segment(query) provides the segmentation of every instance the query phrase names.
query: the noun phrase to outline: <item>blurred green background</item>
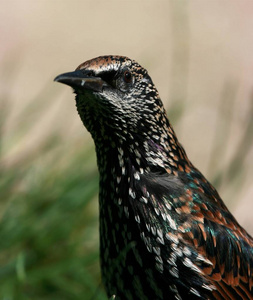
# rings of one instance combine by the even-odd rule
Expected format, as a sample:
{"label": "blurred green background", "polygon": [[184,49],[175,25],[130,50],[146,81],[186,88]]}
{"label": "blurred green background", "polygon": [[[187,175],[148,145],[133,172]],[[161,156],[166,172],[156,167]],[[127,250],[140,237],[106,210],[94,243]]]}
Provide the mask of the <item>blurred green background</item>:
{"label": "blurred green background", "polygon": [[60,73],[73,70],[83,61],[103,54],[117,54],[129,56],[147,68],[167,108],[168,114],[180,140],[192,161],[216,187],[227,205],[242,225],[252,234],[253,188],[252,184],[253,166],[253,100],[252,96],[253,46],[253,1],[218,1],[185,0],[165,1],[98,1],[0,0],[0,60],[0,208],[0,299],[8,300],[17,299],[106,299],[100,280],[98,234],[98,177],[93,142],[78,117],[71,89],[53,82],[54,77]]}

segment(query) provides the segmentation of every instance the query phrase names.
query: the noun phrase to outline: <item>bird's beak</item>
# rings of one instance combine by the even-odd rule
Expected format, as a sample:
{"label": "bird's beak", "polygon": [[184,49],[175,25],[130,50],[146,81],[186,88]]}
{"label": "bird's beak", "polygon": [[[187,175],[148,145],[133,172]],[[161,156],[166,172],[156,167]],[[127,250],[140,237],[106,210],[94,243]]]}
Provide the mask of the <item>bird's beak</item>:
{"label": "bird's beak", "polygon": [[103,87],[107,86],[106,82],[101,79],[102,78],[97,77],[93,77],[86,75],[82,71],[78,70],[75,71],[61,74],[57,76],[54,80],[54,81],[69,85],[70,86],[74,88],[81,88],[90,90],[98,92],[101,92],[103,89]]}

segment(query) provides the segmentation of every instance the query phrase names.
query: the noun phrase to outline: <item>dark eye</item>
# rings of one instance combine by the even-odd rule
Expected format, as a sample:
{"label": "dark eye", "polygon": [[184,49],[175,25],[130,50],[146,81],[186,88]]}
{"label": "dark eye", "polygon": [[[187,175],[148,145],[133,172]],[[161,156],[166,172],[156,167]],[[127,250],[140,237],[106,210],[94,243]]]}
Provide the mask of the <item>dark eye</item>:
{"label": "dark eye", "polygon": [[94,77],[95,75],[93,71],[92,70],[88,70],[82,69],[80,70],[85,76],[90,77]]}
{"label": "dark eye", "polygon": [[88,71],[87,74],[87,76],[91,77],[95,76],[93,72],[92,71]]}
{"label": "dark eye", "polygon": [[124,80],[126,83],[130,83],[132,80],[132,75],[130,71],[125,71],[124,74]]}

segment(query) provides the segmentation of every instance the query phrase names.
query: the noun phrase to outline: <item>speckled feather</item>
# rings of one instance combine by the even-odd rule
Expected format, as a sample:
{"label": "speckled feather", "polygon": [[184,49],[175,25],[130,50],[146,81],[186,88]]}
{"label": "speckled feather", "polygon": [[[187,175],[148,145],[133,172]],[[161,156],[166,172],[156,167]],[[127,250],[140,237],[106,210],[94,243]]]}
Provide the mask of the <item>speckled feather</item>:
{"label": "speckled feather", "polygon": [[253,299],[253,240],[230,213],[214,188],[196,168],[192,165],[177,138],[169,122],[158,93],[146,70],[134,61],[122,56],[103,56],[88,61],[80,65],[76,70],[85,77],[100,78],[99,88],[86,87],[84,82],[63,81],[59,75],[56,80],[72,86],[76,94],[76,103],[79,114],[85,126],[91,134],[95,142],[100,179],[99,203],[100,215],[100,249],[102,277],[108,297],[114,296],[116,300],[135,299]]}

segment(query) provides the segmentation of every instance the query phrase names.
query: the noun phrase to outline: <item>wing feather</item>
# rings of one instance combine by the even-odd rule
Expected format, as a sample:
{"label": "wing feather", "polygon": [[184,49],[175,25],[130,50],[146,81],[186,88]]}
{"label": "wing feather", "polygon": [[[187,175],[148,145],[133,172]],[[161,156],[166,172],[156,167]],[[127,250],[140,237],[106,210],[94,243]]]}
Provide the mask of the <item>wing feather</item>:
{"label": "wing feather", "polygon": [[[210,187],[207,181],[200,181],[200,174],[192,186],[187,185],[184,178],[168,174],[164,175],[150,176],[141,174],[139,181],[135,183],[135,189],[137,193],[136,201],[132,201],[133,212],[141,218],[139,226],[144,241],[149,249],[156,257],[156,265],[158,270],[178,278],[176,282],[180,288],[185,281],[197,293],[206,286],[205,294],[209,297],[216,299],[253,299],[253,291],[252,287],[253,277],[253,240],[232,216],[214,189]],[[208,288],[212,293],[212,297],[208,293]],[[138,199],[145,199],[145,201],[138,201]],[[142,229],[143,223],[147,227]]]}

